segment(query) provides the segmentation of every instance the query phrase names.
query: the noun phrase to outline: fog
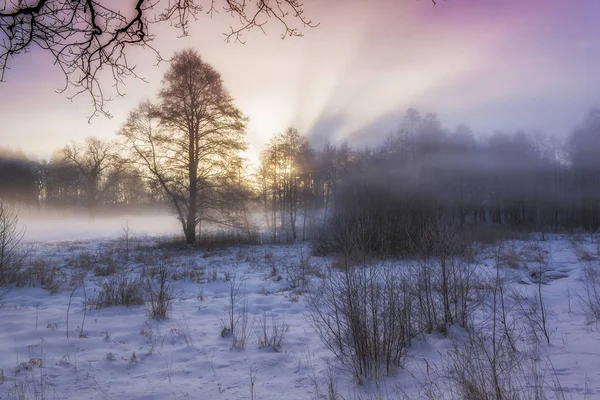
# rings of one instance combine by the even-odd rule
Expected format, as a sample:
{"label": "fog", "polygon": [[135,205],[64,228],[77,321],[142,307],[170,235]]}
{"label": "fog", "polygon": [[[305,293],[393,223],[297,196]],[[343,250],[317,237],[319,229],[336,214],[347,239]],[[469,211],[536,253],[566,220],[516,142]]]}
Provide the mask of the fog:
{"label": "fog", "polygon": [[24,242],[71,241],[98,239],[117,239],[124,236],[124,228],[129,227],[129,236],[138,238],[180,235],[181,227],[177,220],[166,207],[152,210],[133,211],[118,215],[99,215],[92,218],[85,210],[58,211],[19,209],[19,222],[25,230],[23,238]]}
{"label": "fog", "polygon": [[[0,151],[0,199],[21,208],[29,240],[89,237],[118,232],[126,220],[140,234],[177,232],[184,220],[242,230],[248,237],[265,226],[275,240],[297,240],[296,226],[302,225],[302,238],[310,237],[349,202],[360,209],[372,205],[360,203],[372,194],[388,202],[375,207],[403,208],[400,224],[414,223],[432,212],[463,223],[497,224],[523,230],[596,229],[600,221],[596,189],[598,170],[594,152],[598,147],[597,110],[600,103],[600,81],[588,79],[600,66],[599,26],[594,19],[600,9],[598,2],[582,1],[576,7],[558,0],[537,3],[512,0],[500,4],[485,2],[376,0],[372,2],[356,1],[307,2],[304,13],[319,26],[303,29],[303,37],[278,40],[278,24],[244,35],[245,44],[223,42],[223,33],[233,21],[224,13],[192,23],[188,38],[177,38],[177,31],[167,26],[157,27],[155,46],[167,57],[189,46],[219,73],[236,106],[250,118],[244,137],[249,149],[241,154],[250,162],[235,164],[236,173],[210,178],[197,199],[202,204],[187,216],[173,204],[180,202],[185,209],[193,198],[181,169],[167,177],[170,184],[182,184],[169,194],[161,180],[132,160],[131,148],[118,135],[132,109],[142,100],[156,101],[169,62],[153,67],[154,53],[137,49],[127,55],[145,80],[126,80],[123,97],[116,95],[110,77],[101,82],[115,101],[107,104],[114,118],[94,118],[88,124],[89,98],[78,96],[72,102],[52,91],[62,83],[61,69],[52,68],[52,58],[38,49],[13,59],[0,95],[1,142],[10,149]],[[97,166],[84,165],[85,158],[95,160],[98,154],[106,155]],[[133,210],[163,207],[145,216]],[[65,229],[53,229],[59,220]]]}

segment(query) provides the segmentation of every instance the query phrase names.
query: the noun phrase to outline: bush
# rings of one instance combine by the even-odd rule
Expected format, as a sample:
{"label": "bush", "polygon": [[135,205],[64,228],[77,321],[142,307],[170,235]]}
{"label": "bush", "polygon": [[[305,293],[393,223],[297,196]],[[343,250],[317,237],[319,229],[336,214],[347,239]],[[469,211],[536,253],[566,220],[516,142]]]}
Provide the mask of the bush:
{"label": "bush", "polygon": [[584,293],[579,295],[582,309],[586,317],[588,323],[592,324],[600,322],[600,267],[595,263],[588,263],[583,270],[583,275]]}
{"label": "bush", "polygon": [[[501,269],[504,264],[502,248],[498,246],[495,252],[495,275],[489,284],[491,292],[484,302],[483,319],[465,331],[457,331],[453,339],[454,348],[443,356],[445,375],[448,379],[446,393],[450,394],[449,399],[482,400],[536,400],[548,398],[544,392],[545,381],[542,374],[544,369],[540,362],[539,341],[535,341],[531,348],[523,345],[522,333],[530,322],[531,316],[524,318],[520,315],[524,306],[520,303],[525,300],[515,295],[507,285],[507,281]],[[555,390],[560,388],[560,383],[555,374],[554,378]],[[563,393],[555,392],[557,399],[564,398]],[[548,358],[548,366],[553,369],[551,362]]]}
{"label": "bush", "polygon": [[361,382],[363,378],[378,377],[384,367],[386,373],[390,373],[392,369],[401,365],[408,346],[413,336],[413,299],[408,278],[392,265],[380,265],[349,267],[340,272],[332,270],[330,277],[323,280],[321,286],[308,294],[308,321],[313,327],[326,347],[333,352],[341,363],[350,366],[355,377]]}
{"label": "bush", "polygon": [[465,255],[471,256],[471,248],[467,246],[463,238],[462,233],[458,226],[446,224],[441,218],[432,218],[427,221],[424,227],[417,236],[411,236],[411,253],[417,259],[412,269],[412,274],[416,279],[415,297],[417,298],[420,321],[420,329],[430,333],[434,328],[444,333],[449,326],[456,324],[462,327],[467,327],[470,316],[477,306],[475,290],[478,285],[474,266],[465,260]]}
{"label": "bush", "polygon": [[283,319],[274,314],[271,314],[271,321],[269,325],[268,321],[267,314],[263,313],[260,324],[255,333],[257,337],[259,346],[260,348],[271,347],[275,352],[279,352],[285,334],[288,328]]}
{"label": "bush", "polygon": [[128,307],[142,305],[145,303],[143,285],[141,280],[131,278],[124,274],[120,275],[114,276],[106,280],[101,284],[101,288],[94,303],[96,309],[114,306],[124,306]]}
{"label": "bush", "polygon": [[168,314],[173,305],[174,297],[174,290],[168,266],[164,264],[156,269],[154,274],[146,273],[146,287],[150,305],[149,313],[151,318],[163,320],[168,318]]}
{"label": "bush", "polygon": [[451,399],[471,400],[508,400],[545,399],[543,387],[543,380],[540,375],[537,357],[529,357],[525,354],[511,351],[507,341],[503,340],[501,336],[490,336],[489,332],[482,330],[469,330],[464,341],[455,342],[453,349],[444,356],[446,375],[449,380],[449,391]]}
{"label": "bush", "polygon": [[314,268],[311,263],[311,257],[306,257],[301,254],[299,258],[299,262],[297,264],[293,264],[286,267],[286,279],[289,284],[290,288],[295,290],[300,291],[304,290],[308,285],[309,281],[309,274],[313,272]]}
{"label": "bush", "polygon": [[370,227],[359,224],[353,228],[344,224],[338,226],[336,242],[340,253],[336,266],[340,270],[332,273],[308,296],[309,310],[309,321],[325,344],[343,364],[351,365],[354,374],[359,380],[365,377],[378,376],[382,364],[388,374],[393,367],[401,365],[406,348],[416,334],[429,333],[436,329],[444,333],[453,325],[467,327],[482,298],[479,291],[483,287],[472,262],[477,256],[477,250],[465,241],[460,226],[448,223],[441,215],[424,219],[420,225],[411,230],[406,246],[415,260],[410,267],[403,269],[399,266],[381,265],[367,266],[367,260],[374,255],[389,254],[395,245],[381,247],[375,242],[365,244],[364,239],[370,236]]}
{"label": "bush", "polygon": [[22,240],[25,232],[25,228],[19,225],[17,213],[10,209],[8,205],[0,201],[0,287],[12,283],[17,279],[25,258],[26,254],[21,245]]}

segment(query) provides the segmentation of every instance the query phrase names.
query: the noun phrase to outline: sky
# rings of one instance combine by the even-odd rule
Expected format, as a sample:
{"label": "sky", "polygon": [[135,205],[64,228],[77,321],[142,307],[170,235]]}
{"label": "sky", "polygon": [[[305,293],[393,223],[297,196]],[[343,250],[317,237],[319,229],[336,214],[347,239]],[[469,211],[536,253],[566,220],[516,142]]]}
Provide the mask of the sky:
{"label": "sky", "polygon": [[[597,0],[438,0],[436,6],[427,0],[305,0],[305,16],[319,23],[318,27],[304,29],[304,37],[280,39],[281,30],[271,21],[267,36],[257,31],[246,36],[246,44],[225,43],[223,34],[234,21],[222,13],[211,19],[207,15],[191,25],[191,37],[178,39],[178,31],[165,25],[157,29],[155,46],[167,57],[176,51],[192,47],[220,72],[238,107],[250,117],[247,135],[249,159],[255,160],[260,150],[273,134],[293,124],[317,146],[346,139],[359,145],[376,143],[396,128],[407,107],[436,113],[447,128],[466,122],[476,133],[490,133],[495,130],[536,130],[563,138],[581,121],[589,108],[600,105],[600,80],[595,76],[600,68],[600,26],[597,22],[600,6]],[[133,52],[131,58],[148,83],[129,78],[124,89],[126,95],[107,104],[113,118],[98,117],[87,123],[92,110],[88,98],[80,96],[73,101],[55,92],[65,79],[46,53],[36,50],[12,60],[5,82],[0,83],[0,146],[17,148],[34,157],[48,158],[55,149],[92,135],[107,140],[115,138],[129,111],[144,99],[154,99],[168,65],[164,63],[156,67],[152,53]]]}

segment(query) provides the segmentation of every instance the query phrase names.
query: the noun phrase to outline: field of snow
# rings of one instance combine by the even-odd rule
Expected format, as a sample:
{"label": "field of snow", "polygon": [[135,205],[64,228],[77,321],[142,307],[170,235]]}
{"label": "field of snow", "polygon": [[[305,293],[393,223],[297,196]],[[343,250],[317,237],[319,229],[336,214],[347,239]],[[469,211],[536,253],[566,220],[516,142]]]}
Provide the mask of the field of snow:
{"label": "field of snow", "polygon": [[[53,233],[35,232],[28,239],[36,242],[31,251],[30,263],[38,270],[53,271],[42,275],[43,284],[13,288],[1,295],[0,322],[0,399],[371,399],[444,398],[444,355],[453,348],[452,336],[460,336],[461,332],[451,330],[447,336],[436,332],[420,336],[413,342],[402,368],[379,380],[358,385],[346,367],[341,365],[324,346],[306,318],[305,291],[317,286],[331,260],[312,256],[309,244],[246,246],[209,250],[198,250],[168,243],[167,238],[139,235],[131,240],[127,263],[123,237],[118,226],[108,229],[60,237],[61,226]],[[597,245],[587,236],[556,236],[541,243],[549,254],[550,262],[543,288],[550,342],[538,345],[540,374],[548,398],[583,399],[600,399],[600,333],[595,325],[588,324],[581,307],[583,265],[599,262]],[[167,265],[173,278],[175,300],[167,320],[160,321],[148,317],[149,305],[98,308],[91,306],[103,286],[113,276],[142,276],[158,265]],[[507,258],[503,271],[512,285],[528,295],[535,295],[535,275]],[[228,329],[233,292],[234,320],[247,331],[236,334],[246,342],[235,345]],[[283,338],[279,346],[259,346],[266,326],[269,336],[275,328]],[[493,256],[486,252],[476,265],[482,275],[493,273]],[[304,277],[308,280],[306,287],[299,288],[296,271],[304,261],[311,266]],[[503,244],[515,254],[531,245],[534,241],[514,241]],[[115,266],[108,265],[110,260],[119,260]],[[525,343],[528,339],[525,335],[518,339]]]}

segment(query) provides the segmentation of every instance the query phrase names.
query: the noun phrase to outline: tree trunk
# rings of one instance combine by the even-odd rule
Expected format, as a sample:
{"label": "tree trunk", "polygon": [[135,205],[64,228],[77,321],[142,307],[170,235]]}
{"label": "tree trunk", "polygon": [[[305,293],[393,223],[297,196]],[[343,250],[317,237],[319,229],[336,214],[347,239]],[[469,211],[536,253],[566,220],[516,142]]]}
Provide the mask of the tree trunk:
{"label": "tree trunk", "polygon": [[198,190],[198,182],[197,175],[198,163],[195,158],[194,136],[190,135],[189,146],[190,150],[189,151],[190,163],[188,173],[189,183],[190,181],[189,189],[188,210],[187,217],[186,232],[185,232],[187,244],[196,244],[196,220],[198,208],[197,202]]}
{"label": "tree trunk", "polygon": [[196,240],[196,230],[195,215],[190,206],[190,210],[188,211],[187,222],[185,228],[186,245],[187,244],[195,244]]}

